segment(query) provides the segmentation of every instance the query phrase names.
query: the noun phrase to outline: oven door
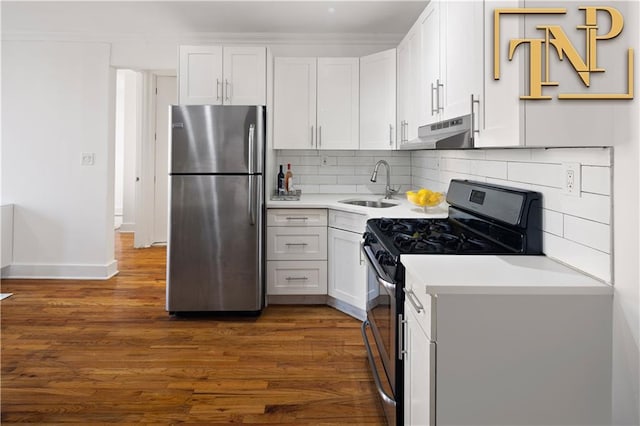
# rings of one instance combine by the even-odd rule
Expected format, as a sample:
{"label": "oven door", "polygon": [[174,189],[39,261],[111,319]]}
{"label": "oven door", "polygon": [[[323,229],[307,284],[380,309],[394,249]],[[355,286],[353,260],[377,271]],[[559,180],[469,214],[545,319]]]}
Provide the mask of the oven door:
{"label": "oven door", "polygon": [[[376,387],[381,398],[389,425],[403,424],[398,415],[401,411],[398,401],[402,400],[400,396],[402,392],[401,373],[401,365],[396,355],[398,323],[396,284],[384,271],[378,263],[370,247],[363,244],[362,248],[368,265],[367,280],[368,284],[367,313],[367,319],[362,326],[362,333]],[[373,336],[374,345],[371,344],[370,336]]]}

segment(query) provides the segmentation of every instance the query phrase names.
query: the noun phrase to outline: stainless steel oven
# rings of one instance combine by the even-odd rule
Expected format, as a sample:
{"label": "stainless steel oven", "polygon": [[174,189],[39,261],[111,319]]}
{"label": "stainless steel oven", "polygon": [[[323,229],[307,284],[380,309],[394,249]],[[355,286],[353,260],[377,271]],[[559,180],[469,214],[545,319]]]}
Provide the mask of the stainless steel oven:
{"label": "stainless steel oven", "polygon": [[451,180],[447,194],[448,218],[383,218],[369,219],[363,236],[362,249],[368,264],[368,287],[367,320],[363,323],[362,332],[374,379],[383,403],[388,422],[392,425],[402,425],[404,416],[404,374],[403,359],[404,337],[403,333],[405,269],[401,262],[401,255],[521,255],[541,254],[542,241],[541,220],[541,195],[536,192],[471,181]]}
{"label": "stainless steel oven", "polygon": [[362,326],[362,333],[374,380],[384,408],[385,414],[390,425],[401,425],[403,411],[401,395],[403,391],[404,379],[402,360],[402,354],[398,351],[399,343],[398,339],[402,325],[403,311],[403,277],[399,275],[397,265],[390,265],[382,252],[375,253],[371,246],[366,243],[362,247],[368,265],[367,278],[368,286],[367,317]]}

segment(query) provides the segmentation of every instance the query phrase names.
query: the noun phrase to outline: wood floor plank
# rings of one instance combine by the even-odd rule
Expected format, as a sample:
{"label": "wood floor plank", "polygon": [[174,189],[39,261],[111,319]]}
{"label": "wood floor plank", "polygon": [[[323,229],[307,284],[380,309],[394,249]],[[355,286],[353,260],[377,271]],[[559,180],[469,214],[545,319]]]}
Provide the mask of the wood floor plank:
{"label": "wood floor plank", "polygon": [[165,310],[165,247],[134,250],[132,234],[116,234],[116,248],[120,273],[109,280],[2,280],[2,292],[13,292],[13,297],[1,301],[1,424],[130,423],[165,424],[184,422],[207,425],[236,423],[255,424],[339,425],[349,424],[384,425],[384,417],[368,367],[357,320],[326,306],[270,306],[258,317],[229,317],[212,315],[196,317],[171,317]]}

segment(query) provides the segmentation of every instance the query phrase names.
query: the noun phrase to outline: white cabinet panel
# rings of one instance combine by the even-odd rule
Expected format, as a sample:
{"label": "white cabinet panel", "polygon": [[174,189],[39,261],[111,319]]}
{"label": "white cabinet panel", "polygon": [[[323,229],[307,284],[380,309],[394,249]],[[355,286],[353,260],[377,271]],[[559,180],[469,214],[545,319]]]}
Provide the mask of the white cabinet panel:
{"label": "white cabinet panel", "polygon": [[360,236],[365,231],[367,216],[359,214],[330,209],[329,212],[328,223],[330,227],[337,228],[359,234]]}
{"label": "white cabinet panel", "polygon": [[274,63],[274,149],[313,149],[316,145],[316,75],[317,71],[316,64],[316,58],[292,58],[276,57]]}
{"label": "white cabinet panel", "polygon": [[395,127],[396,113],[396,48],[360,58],[360,138],[359,149],[376,150],[395,149],[396,133]]}
{"label": "white cabinet panel", "polygon": [[190,105],[202,104],[215,105],[266,105],[266,47],[234,47],[212,46],[179,46],[179,103]]}
{"label": "white cabinet panel", "polygon": [[329,228],[328,235],[329,256],[328,267],[329,272],[328,281],[328,294],[333,297],[339,300],[357,308],[363,312],[366,308],[366,293],[367,289],[366,272],[366,266],[360,250],[361,235],[356,233],[344,231],[339,229]]}
{"label": "white cabinet panel", "polygon": [[276,226],[293,226],[297,227],[308,226],[318,227],[327,225],[327,209],[267,209],[267,226],[271,227]]}
{"label": "white cabinet panel", "polygon": [[268,230],[267,260],[327,260],[327,227],[269,227]]}
{"label": "white cabinet panel", "polygon": [[441,4],[437,1],[433,1],[427,7],[421,19],[420,25],[421,47],[421,69],[420,96],[418,101],[419,121],[419,125],[429,124],[440,120],[443,100],[438,95],[443,87],[443,82],[441,78],[441,64],[440,51],[441,47],[440,28],[440,20]]}
{"label": "white cabinet panel", "polygon": [[223,76],[222,61],[222,46],[180,46],[179,53],[179,100],[180,104],[201,104],[222,105],[222,92]]}
{"label": "white cabinet panel", "polygon": [[404,424],[415,426],[435,425],[435,367],[436,343],[430,341],[419,325],[414,311],[406,301],[405,306],[405,351],[404,367],[405,366]]}
{"label": "white cabinet panel", "polygon": [[318,142],[316,146],[320,149],[358,149],[359,139],[359,67],[358,58],[318,58],[317,103],[317,136]]}
{"label": "white cabinet panel", "polygon": [[262,47],[224,47],[223,69],[224,81],[224,103],[231,105],[266,105],[266,48]]}
{"label": "white cabinet panel", "polygon": [[314,294],[320,295],[327,293],[327,263],[323,261],[267,261],[267,290],[269,295],[284,295],[297,294],[301,295]]}
{"label": "white cabinet panel", "polygon": [[274,149],[357,149],[359,141],[359,73],[358,58],[280,58],[275,58],[274,81]]}

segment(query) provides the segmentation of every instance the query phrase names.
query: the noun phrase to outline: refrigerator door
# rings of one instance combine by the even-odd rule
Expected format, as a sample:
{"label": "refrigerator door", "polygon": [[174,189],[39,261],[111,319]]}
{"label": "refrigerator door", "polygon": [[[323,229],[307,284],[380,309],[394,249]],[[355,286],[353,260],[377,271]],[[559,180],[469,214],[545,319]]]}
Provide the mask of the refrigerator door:
{"label": "refrigerator door", "polygon": [[263,173],[264,123],[264,106],[225,106],[203,105],[180,105],[171,107],[170,174],[223,174]]}
{"label": "refrigerator door", "polygon": [[170,177],[171,195],[171,214],[168,244],[167,285],[167,310],[171,312],[206,311],[258,311],[262,309],[264,297],[262,249],[263,241],[263,184],[261,175],[174,175]]}

